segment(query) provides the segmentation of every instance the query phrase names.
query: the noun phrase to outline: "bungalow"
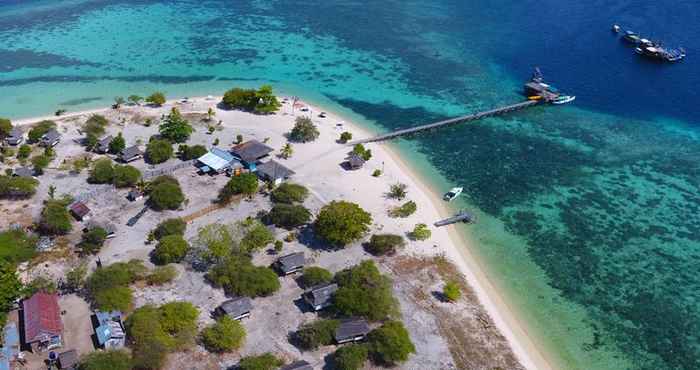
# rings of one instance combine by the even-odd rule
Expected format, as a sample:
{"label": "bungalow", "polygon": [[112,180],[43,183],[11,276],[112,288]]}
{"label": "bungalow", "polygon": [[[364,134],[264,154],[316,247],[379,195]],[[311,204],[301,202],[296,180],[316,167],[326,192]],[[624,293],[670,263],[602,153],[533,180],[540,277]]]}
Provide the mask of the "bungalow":
{"label": "bungalow", "polygon": [[122,313],[118,311],[107,312],[99,311],[95,313],[95,318],[98,325],[95,329],[97,342],[103,349],[116,349],[124,347],[126,338],[125,331],[122,322]]}
{"label": "bungalow", "polygon": [[230,152],[214,147],[212,147],[209,152],[197,159],[195,166],[198,167],[201,173],[220,174],[234,167],[242,168],[242,164],[236,160]]}
{"label": "bungalow", "polygon": [[296,361],[288,365],[279,368],[279,370],[313,370],[313,368],[307,361],[301,360],[300,361]]}
{"label": "bungalow", "polygon": [[46,351],[63,346],[62,335],[63,329],[57,295],[43,292],[38,292],[29,298],[22,301],[22,316],[24,324],[24,338],[25,342],[32,350],[32,352]]}
{"label": "bungalow", "polygon": [[264,181],[269,181],[275,184],[275,185],[279,185],[282,181],[287,179],[296,173],[288,168],[273,160],[257,165],[257,173],[260,178]]}
{"label": "bungalow", "polygon": [[24,166],[26,167],[21,167],[14,169],[13,174],[13,176],[17,177],[30,178],[34,176],[34,170],[31,168]]}
{"label": "bungalow", "polygon": [[321,310],[331,305],[332,301],[332,297],[334,293],[338,290],[338,285],[334,283],[327,283],[315,286],[305,292],[303,295],[304,300],[316,311]]}
{"label": "bungalow", "polygon": [[24,140],[23,131],[20,127],[13,127],[9,134],[10,135],[5,138],[5,141],[8,145],[15,146],[22,144]]}
{"label": "bungalow", "polygon": [[249,317],[253,308],[252,302],[250,298],[246,297],[237,297],[226,301],[216,308],[215,313],[214,311],[215,316],[222,316],[226,315],[235,320],[240,320]]}
{"label": "bungalow", "polygon": [[355,153],[351,153],[347,161],[348,168],[354,170],[362,168],[366,162],[361,156]]}
{"label": "bungalow", "polygon": [[110,135],[98,141],[96,147],[95,145],[95,150],[97,153],[101,153],[103,154],[108,152],[109,150],[109,146],[112,140],[113,140],[113,136]]}
{"label": "bungalow", "polygon": [[41,140],[40,145],[46,147],[53,147],[57,145],[60,141],[61,136],[59,132],[54,128],[52,128],[41,137]]}
{"label": "bungalow", "polygon": [[77,350],[73,349],[68,351],[63,352],[58,355],[58,369],[62,370],[66,369],[73,370],[77,370],[79,362]]}
{"label": "bungalow", "polygon": [[363,340],[370,331],[367,321],[363,319],[350,319],[346,320],[343,320],[335,331],[334,338],[337,344],[341,344],[351,342],[355,342]]}
{"label": "bungalow", "polygon": [[79,202],[75,202],[69,206],[69,211],[74,217],[77,221],[85,221],[89,220],[89,216],[90,210],[83,202],[77,201]]}
{"label": "bungalow", "polygon": [[255,172],[257,163],[262,159],[268,156],[274,149],[256,140],[252,140],[238,145],[232,148],[232,152],[243,164],[246,168]]}
{"label": "bungalow", "polygon": [[127,196],[127,199],[132,202],[137,201],[144,198],[144,193],[141,191],[137,189],[133,189],[131,190],[130,190]]}
{"label": "bungalow", "polygon": [[280,257],[274,264],[277,270],[283,275],[288,275],[302,270],[304,266],[305,262],[305,257],[303,252],[294,253]]}
{"label": "bungalow", "polygon": [[143,157],[143,154],[139,148],[135,145],[124,149],[120,152],[119,157],[120,160],[125,163],[128,163],[141,158]]}

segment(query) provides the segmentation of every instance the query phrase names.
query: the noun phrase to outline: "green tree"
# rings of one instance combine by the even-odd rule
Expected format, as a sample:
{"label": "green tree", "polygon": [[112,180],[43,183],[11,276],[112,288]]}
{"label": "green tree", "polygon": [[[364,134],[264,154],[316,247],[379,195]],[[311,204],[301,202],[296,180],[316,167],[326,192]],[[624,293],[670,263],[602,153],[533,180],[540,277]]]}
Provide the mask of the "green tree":
{"label": "green tree", "polygon": [[133,365],[130,354],[124,350],[108,350],[104,351],[97,351],[91,352],[81,358],[78,370],[131,370]]}
{"label": "green tree", "polygon": [[150,274],[146,276],[146,282],[150,285],[162,285],[173,281],[177,276],[178,272],[174,265],[168,265],[164,266],[159,266],[154,269]]}
{"label": "green tree", "polygon": [[341,247],[359,239],[369,231],[369,226],[372,222],[372,216],[358,205],[354,203],[343,201],[333,201],[321,209],[314,225],[316,233],[332,245]]}
{"label": "green tree", "polygon": [[36,250],[37,238],[21,229],[9,229],[0,233],[0,260],[14,264],[18,264],[29,260],[35,256]]}
{"label": "green tree", "polygon": [[94,255],[98,253],[104,244],[108,235],[107,231],[100,227],[94,227],[88,231],[83,234],[82,239],[78,246],[83,254],[90,254]]}
{"label": "green tree", "polygon": [[174,210],[178,209],[185,199],[184,195],[177,180],[169,176],[160,176],[151,183],[149,194],[149,204],[156,210]]}
{"label": "green tree", "polygon": [[311,213],[308,209],[301,205],[286,204],[282,203],[280,204],[276,204],[267,215],[267,219],[276,226],[284,228],[288,230],[301,226],[309,222],[311,218]]}
{"label": "green tree", "polygon": [[390,189],[386,196],[391,199],[403,200],[406,196],[407,194],[407,190],[406,192],[407,185],[402,183],[395,183],[390,186]]}
{"label": "green tree", "polygon": [[389,321],[379,328],[374,330],[368,334],[368,345],[373,362],[385,366],[393,366],[407,360],[409,355],[416,352],[415,347],[411,340],[408,332],[400,321]]}
{"label": "green tree", "polygon": [[33,196],[36,192],[36,188],[39,183],[36,179],[32,178],[15,177],[7,176],[0,176],[0,198],[27,198]]}
{"label": "green tree", "polygon": [[302,203],[308,196],[308,189],[303,186],[298,184],[290,183],[285,182],[280,185],[271,193],[271,197],[274,203],[284,203],[288,204],[297,203]]}
{"label": "green tree", "polygon": [[157,245],[153,253],[153,257],[154,263],[161,265],[166,265],[170,263],[178,263],[182,261],[186,255],[189,249],[189,245],[180,235],[169,235],[161,239]]}
{"label": "green tree", "polygon": [[34,156],[31,160],[33,167],[34,170],[37,175],[41,175],[44,173],[44,169],[48,167],[50,163],[51,159],[51,158],[47,156],[42,154],[43,155]]}
{"label": "green tree", "polygon": [[16,300],[22,296],[22,284],[16,273],[14,265],[3,260],[0,260],[0,313],[5,319],[5,313],[11,310]]}
{"label": "green tree", "polygon": [[303,272],[303,274],[300,280],[304,288],[309,288],[313,286],[325,283],[332,282],[333,276],[331,272],[323,268],[315,266],[311,267],[306,267]]}
{"label": "green tree", "polygon": [[410,232],[408,233],[408,237],[412,240],[417,240],[421,241],[426,240],[430,238],[432,234],[433,233],[429,230],[427,225],[423,223],[420,223],[415,225],[414,229]]}
{"label": "green tree", "polygon": [[159,164],[165,162],[173,156],[173,150],[171,142],[167,140],[161,139],[153,139],[147,144],[146,151],[146,160],[151,164]]}
{"label": "green tree", "polygon": [[353,344],[341,347],[336,350],[333,356],[333,360],[334,368],[338,370],[358,370],[362,368],[367,360],[369,352],[367,346],[362,344]]}
{"label": "green tree", "polygon": [[444,285],[443,290],[443,295],[448,301],[453,302],[457,301],[461,296],[461,292],[460,287],[458,283],[454,281],[449,281]]}
{"label": "green tree", "polygon": [[192,146],[184,145],[180,145],[178,148],[178,152],[177,154],[180,159],[184,161],[187,160],[195,159],[199,158],[207,153],[209,151],[202,145],[196,145]]}
{"label": "green tree", "polygon": [[41,213],[38,228],[41,233],[47,235],[62,235],[66,234],[72,230],[72,225],[71,218],[66,206],[65,202],[58,200],[50,200],[45,203],[44,208]]}
{"label": "green tree", "polygon": [[207,111],[207,120],[208,122],[211,121],[216,114],[216,111],[211,107],[209,107]]}
{"label": "green tree", "polygon": [[118,154],[123,150],[126,148],[126,143],[121,132],[109,142],[109,153],[114,154]]}
{"label": "green tree", "polygon": [[366,161],[370,160],[372,156],[371,150],[365,148],[363,144],[356,144],[353,148],[353,153],[358,155]]}
{"label": "green tree", "polygon": [[253,221],[246,229],[245,235],[243,237],[240,242],[240,250],[245,253],[250,254],[265,247],[265,246],[274,241],[274,236],[270,230],[258,221]]}
{"label": "green tree", "polygon": [[365,249],[370,253],[376,256],[387,255],[392,255],[396,253],[397,249],[405,247],[405,241],[403,237],[399,235],[391,234],[376,234],[371,237],[369,242],[365,245]]}
{"label": "green tree", "polygon": [[93,165],[89,173],[88,182],[98,184],[112,183],[113,179],[114,181],[115,170],[111,159],[103,158],[96,161]]}
{"label": "green tree", "polygon": [[256,104],[255,99],[255,90],[249,89],[234,88],[225,92],[223,97],[222,102],[228,109],[239,109],[243,110],[250,111],[254,110]]}
{"label": "green tree", "polygon": [[417,209],[417,204],[413,201],[408,201],[400,206],[392,208],[388,211],[389,216],[395,218],[404,218],[408,217],[414,213],[415,213]]}
{"label": "green tree", "polygon": [[180,218],[171,218],[161,222],[157,226],[152,232],[153,238],[159,240],[166,236],[173,235],[184,236],[186,229],[187,224]]}
{"label": "green tree", "polygon": [[39,141],[43,135],[52,129],[56,127],[56,123],[52,121],[48,120],[44,120],[33,125],[33,126],[28,133],[28,141],[31,143],[35,143]]}
{"label": "green tree", "polygon": [[273,90],[272,86],[268,85],[263,85],[256,91],[255,95],[255,99],[257,102],[254,109],[255,113],[262,114],[267,114],[272,113],[278,110],[281,106],[275,95],[273,94]]}
{"label": "green tree", "polygon": [[127,98],[130,103],[134,105],[139,105],[144,99],[143,97],[136,95],[131,95]]}
{"label": "green tree", "polygon": [[0,140],[1,140],[9,136],[13,128],[13,126],[10,120],[5,118],[0,118]]}
{"label": "green tree", "polygon": [[131,309],[133,302],[133,295],[130,287],[118,286],[112,288],[101,290],[95,293],[93,297],[94,303],[97,308],[104,311],[111,311],[116,310],[123,311],[127,311]]}
{"label": "green tree", "polygon": [[147,102],[155,106],[162,106],[166,101],[165,95],[161,92],[155,92],[146,98],[146,102]]}
{"label": "green tree", "polygon": [[275,370],[284,365],[283,361],[277,358],[271,353],[267,353],[260,355],[243,357],[240,361],[238,365],[238,370]]}
{"label": "green tree", "polygon": [[145,276],[147,270],[140,260],[130,260],[132,261],[115,263],[105,267],[95,270],[88,278],[85,284],[90,298],[96,308],[107,311],[115,310],[128,311],[131,307],[133,299],[132,292],[129,285],[141,279]]}
{"label": "green tree", "polygon": [[367,260],[351,268],[338,272],[334,278],[339,287],[333,298],[333,308],[338,313],[349,317],[356,316],[361,316],[373,321],[379,321],[398,315],[398,304],[392,293],[392,283],[390,278],[381,274],[372,260]]}
{"label": "green tree", "polygon": [[280,152],[280,157],[284,158],[285,159],[289,159],[292,155],[294,151],[292,146],[290,143],[286,143]]}
{"label": "green tree", "polygon": [[121,165],[114,166],[113,183],[117,188],[132,187],[136,185],[140,180],[142,175],[140,171],[136,168],[132,166],[128,165],[121,166]]}
{"label": "green tree", "polygon": [[246,173],[232,177],[222,189],[219,194],[218,201],[221,203],[228,203],[234,195],[241,195],[252,196],[257,192],[258,186],[258,180],[256,175],[251,173]]}
{"label": "green tree", "polygon": [[237,256],[232,256],[219,263],[212,268],[206,276],[214,285],[222,287],[229,294],[252,297],[263,296],[268,296],[280,289],[280,283],[276,274],[273,270],[267,267],[258,266],[254,266],[248,257]]}
{"label": "green tree", "polygon": [[187,141],[192,133],[193,129],[189,122],[185,119],[177,108],[173,107],[170,113],[161,124],[159,128],[160,135],[164,138],[169,140],[175,143],[179,143]]}
{"label": "green tree", "polygon": [[17,156],[18,159],[24,159],[28,158],[31,155],[32,149],[31,145],[24,144],[22,145],[21,145],[18,151]]}
{"label": "green tree", "polygon": [[112,107],[114,108],[112,109],[118,109],[125,103],[125,99],[123,97],[119,96],[118,96],[114,98],[114,102],[115,102]]}
{"label": "green tree", "polygon": [[311,142],[315,140],[319,137],[320,133],[317,128],[309,117],[297,117],[293,128],[289,134],[289,138],[291,141],[304,143]]}
{"label": "green tree", "polygon": [[234,320],[228,316],[223,316],[214,324],[203,329],[201,333],[201,340],[205,347],[208,351],[218,353],[231,352],[240,348],[245,340],[246,334],[245,330],[239,321]]}
{"label": "green tree", "polygon": [[316,350],[321,346],[333,344],[335,331],[339,327],[340,323],[338,320],[326,319],[320,319],[303,325],[295,334],[296,339],[300,347],[305,350]]}
{"label": "green tree", "polygon": [[346,131],[340,134],[339,142],[343,144],[344,144],[351,140],[352,138],[352,133]]}
{"label": "green tree", "polygon": [[69,291],[75,292],[80,290],[84,287],[86,278],[88,271],[88,267],[87,262],[81,261],[80,263],[71,269],[66,273],[66,277],[65,286]]}

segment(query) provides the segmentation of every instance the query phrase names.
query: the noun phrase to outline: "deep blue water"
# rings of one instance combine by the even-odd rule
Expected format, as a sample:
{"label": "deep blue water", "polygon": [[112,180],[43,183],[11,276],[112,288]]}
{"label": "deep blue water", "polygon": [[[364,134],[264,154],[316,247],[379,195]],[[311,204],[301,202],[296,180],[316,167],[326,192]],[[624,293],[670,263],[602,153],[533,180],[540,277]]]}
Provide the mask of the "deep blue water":
{"label": "deep blue water", "polygon": [[[700,6],[696,1],[563,2],[559,1],[336,1],[82,1],[3,1],[0,6],[0,116],[26,117],[53,112],[58,106],[71,110],[106,105],[117,95],[142,94],[161,88],[171,96],[215,94],[233,86],[270,82],[285,91],[349,109],[386,130],[521,100],[521,85],[536,65],[557,88],[578,97],[574,106],[542,107],[422,136],[405,143],[421,155],[407,159],[424,160],[448,182],[466,186],[470,205],[482,211],[485,220],[470,231],[493,278],[510,293],[511,302],[539,332],[539,340],[558,352],[563,367],[583,369],[700,369],[700,187],[699,98]],[[687,60],[671,65],[644,60],[609,30],[613,23],[687,50]]]}

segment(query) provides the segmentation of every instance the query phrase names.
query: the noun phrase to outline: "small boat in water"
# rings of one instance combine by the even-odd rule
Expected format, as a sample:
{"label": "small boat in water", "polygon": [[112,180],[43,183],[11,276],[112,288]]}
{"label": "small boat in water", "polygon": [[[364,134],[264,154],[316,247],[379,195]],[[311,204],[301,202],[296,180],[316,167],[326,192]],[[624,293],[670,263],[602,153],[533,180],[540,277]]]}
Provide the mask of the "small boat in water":
{"label": "small boat in water", "polygon": [[463,189],[462,187],[455,187],[449,190],[443,197],[444,200],[449,202],[453,200],[457,197],[462,193]]}
{"label": "small boat in water", "polygon": [[621,27],[619,25],[615,24],[612,27],[612,31],[616,33],[619,33],[621,29]]}
{"label": "small boat in water", "polygon": [[566,104],[572,102],[576,99],[576,96],[573,96],[563,95],[558,97],[552,101],[552,104],[559,105]]}

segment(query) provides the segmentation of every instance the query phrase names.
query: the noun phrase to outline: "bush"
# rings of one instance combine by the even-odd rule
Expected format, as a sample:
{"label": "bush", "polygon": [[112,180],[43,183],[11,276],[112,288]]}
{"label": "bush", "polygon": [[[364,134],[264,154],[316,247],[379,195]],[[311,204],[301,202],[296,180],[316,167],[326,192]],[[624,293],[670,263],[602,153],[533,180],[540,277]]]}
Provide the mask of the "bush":
{"label": "bush", "polygon": [[304,288],[308,288],[317,285],[332,282],[333,276],[331,272],[325,269],[320,267],[313,266],[311,267],[307,267],[303,270],[303,274],[300,280],[301,283]]}
{"label": "bush", "polygon": [[10,120],[5,118],[0,118],[0,140],[1,140],[9,136],[13,128],[13,126]]}
{"label": "bush", "polygon": [[165,162],[173,156],[173,150],[171,142],[167,140],[161,139],[151,139],[147,145],[146,150],[146,160],[151,164],[159,164]]}
{"label": "bush", "polygon": [[415,225],[414,229],[410,232],[408,234],[409,238],[413,240],[417,240],[421,241],[429,239],[431,237],[432,233],[428,228],[426,224],[420,223]]}
{"label": "bush", "polygon": [[203,329],[201,333],[201,340],[205,347],[208,351],[217,353],[230,352],[240,348],[245,340],[246,334],[245,330],[239,321],[233,319],[228,316],[223,316],[214,324]]}
{"label": "bush", "polygon": [[130,354],[124,350],[108,350],[104,351],[97,351],[91,352],[84,356],[80,361],[79,370],[131,370],[133,365]]}
{"label": "bush", "polygon": [[21,297],[24,292],[22,283],[19,279],[14,265],[5,261],[0,260],[0,312],[3,317],[6,313],[13,309],[13,307],[16,303],[17,299]]}
{"label": "bush", "polygon": [[214,285],[223,287],[227,294],[251,297],[264,296],[268,296],[280,289],[280,283],[276,274],[273,270],[267,267],[258,266],[254,266],[248,257],[232,256],[214,266],[207,275],[208,278]]}
{"label": "bush", "polygon": [[326,319],[321,319],[305,324],[297,331],[295,337],[301,349],[308,350],[316,350],[321,346],[333,344],[335,331],[339,326],[340,322],[338,320]]}
{"label": "bush", "polygon": [[104,311],[114,311],[112,310],[126,311],[130,310],[133,302],[133,296],[130,287],[118,286],[111,288],[102,290],[95,293],[93,299],[96,307]]}
{"label": "bush", "polygon": [[407,194],[406,187],[407,189],[407,185],[402,183],[395,183],[397,184],[392,184],[388,193],[387,192],[387,197],[391,199],[394,199],[401,200],[405,198]]}
{"label": "bush", "polygon": [[36,253],[36,249],[37,238],[27,233],[21,229],[11,229],[0,233],[0,261],[8,262],[12,264],[18,264],[30,260]]}
{"label": "bush", "polygon": [[196,145],[192,146],[184,145],[180,145],[178,148],[178,156],[181,160],[185,161],[186,160],[190,160],[199,158],[209,152],[203,145]]}
{"label": "bush", "polygon": [[71,217],[67,209],[65,202],[57,200],[50,200],[45,203],[44,209],[42,210],[38,227],[39,231],[43,234],[48,235],[62,235],[66,234],[72,230],[72,226]]}
{"label": "bush", "polygon": [[31,146],[26,144],[22,144],[19,148],[17,155],[18,160],[19,159],[24,159],[28,158],[31,154],[32,150]]}
{"label": "bush", "polygon": [[388,277],[380,273],[373,261],[369,260],[335,274],[335,281],[340,285],[333,298],[333,309],[340,314],[350,317],[355,316],[362,316],[372,321],[384,320],[398,314],[398,304],[392,293],[392,282]]}
{"label": "bush", "polygon": [[363,144],[356,144],[353,148],[352,154],[353,153],[358,155],[366,161],[370,160],[372,156],[371,150],[365,148]]}
{"label": "bush", "polygon": [[156,240],[159,240],[166,236],[175,235],[184,236],[186,229],[187,224],[180,218],[172,218],[163,221],[157,225],[155,229],[151,233]]}
{"label": "bush", "polygon": [[36,179],[19,177],[4,176],[0,176],[0,198],[28,198],[32,196],[36,193],[36,188],[39,183]]}
{"label": "bush", "polygon": [[118,188],[129,187],[133,187],[138,183],[142,176],[140,171],[136,168],[132,166],[128,165],[120,166],[122,165],[116,165],[114,168],[114,174],[113,181],[114,185]]}
{"label": "bush", "polygon": [[78,245],[78,246],[83,254],[90,254],[94,255],[98,253],[104,244],[108,234],[106,230],[100,227],[95,227],[84,233],[82,237],[82,241]]}
{"label": "bush", "polygon": [[282,203],[291,204],[296,202],[301,203],[307,198],[309,193],[307,188],[301,185],[290,183],[281,183],[271,194],[271,198],[274,202],[278,203]]}
{"label": "bush", "polygon": [[411,340],[408,332],[400,321],[391,321],[386,323],[379,328],[374,330],[368,334],[368,345],[373,362],[385,366],[393,366],[407,360],[409,355],[416,352],[415,347]]}
{"label": "bush", "polygon": [[114,176],[114,167],[111,160],[107,158],[103,158],[96,161],[93,165],[90,171],[88,179],[88,183],[100,184],[104,184],[113,182]]}
{"label": "bush", "polygon": [[88,291],[88,295],[96,308],[106,311],[116,310],[127,311],[130,309],[133,298],[132,293],[128,286],[132,283],[144,277],[146,270],[141,261],[137,260],[115,263],[105,267],[95,270],[88,278],[85,285]]}
{"label": "bush", "polygon": [[290,230],[305,224],[309,222],[311,218],[311,212],[301,205],[283,204],[276,204],[267,215],[267,220],[277,226]]}
{"label": "bush", "polygon": [[372,172],[372,176],[374,177],[378,177],[382,175],[382,171],[378,169],[376,169]]}
{"label": "bush", "polygon": [[234,88],[226,92],[221,102],[230,109],[239,109],[247,111],[251,111],[260,114],[267,114],[277,111],[281,105],[273,94],[272,86],[267,85],[263,85],[257,91],[253,89],[248,89]]}
{"label": "bush", "polygon": [[176,278],[178,274],[177,270],[174,265],[158,266],[146,277],[146,280],[149,285],[161,285],[172,282]]}
{"label": "bush", "polygon": [[121,132],[109,142],[109,153],[114,154],[118,154],[123,150],[126,148],[126,143]]}
{"label": "bush", "polygon": [[28,133],[28,141],[31,143],[35,143],[39,141],[42,137],[45,134],[52,129],[57,127],[56,126],[55,122],[49,120],[45,120],[35,124],[32,128]]}
{"label": "bush", "polygon": [[162,106],[166,101],[165,95],[161,92],[155,92],[146,98],[146,102],[147,102],[156,106]]}
{"label": "bush", "polygon": [[414,213],[415,213],[417,209],[417,204],[413,201],[409,201],[400,206],[390,209],[388,213],[390,217],[399,218],[404,218],[408,217]]}
{"label": "bush", "polygon": [[65,287],[68,291],[73,292],[79,291],[84,287],[86,275],[87,275],[88,269],[87,263],[85,261],[81,261],[78,265],[74,267],[66,273]]}
{"label": "bush", "polygon": [[151,183],[149,194],[149,204],[156,210],[174,210],[178,209],[185,199],[181,189],[177,180],[169,176],[160,176]]}
{"label": "bush", "polygon": [[320,134],[318,130],[309,117],[297,117],[293,128],[289,134],[290,141],[304,143],[313,141],[318,138]]}
{"label": "bush", "polygon": [[33,157],[31,160],[33,167],[34,170],[36,174],[40,175],[44,173],[44,169],[48,167],[52,159],[48,156],[43,154]]}
{"label": "bush", "polygon": [[277,358],[271,353],[267,353],[260,355],[243,357],[240,361],[238,365],[238,370],[275,370],[284,365],[283,361]]}
{"label": "bush", "polygon": [[274,236],[270,230],[258,221],[254,221],[246,225],[244,224],[246,230],[244,235],[240,242],[240,251],[244,253],[250,254],[265,247],[265,246],[274,241]]}
{"label": "bush", "polygon": [[333,201],[321,209],[314,225],[315,230],[319,236],[332,245],[337,246],[343,246],[361,238],[369,230],[369,226],[372,222],[372,216],[358,205],[354,203],[343,201]]}
{"label": "bush", "polygon": [[368,359],[368,349],[366,345],[360,344],[351,344],[346,346],[341,347],[336,350],[333,356],[333,360],[334,368],[338,370],[360,370]]}
{"label": "bush", "polygon": [[346,131],[340,134],[339,142],[343,144],[344,144],[351,140],[353,136],[352,137],[352,133]]}
{"label": "bush", "polygon": [[399,235],[391,234],[376,234],[371,237],[369,242],[365,245],[365,249],[370,253],[376,256],[387,255],[392,255],[396,253],[397,249],[405,247],[405,241],[403,237]]}
{"label": "bush", "polygon": [[82,129],[86,136],[85,142],[88,150],[93,149],[97,143],[99,137],[105,133],[105,129],[108,124],[108,120],[104,117],[100,115],[92,115],[85,123],[82,128]]}
{"label": "bush", "polygon": [[255,174],[249,173],[245,173],[238,176],[232,177],[220,192],[217,200],[222,203],[230,202],[234,195],[244,195],[251,196],[257,192],[258,186],[258,180]]}
{"label": "bush", "polygon": [[160,125],[159,130],[161,137],[169,140],[174,143],[179,143],[187,141],[194,130],[187,120],[183,117],[177,108],[172,108],[170,113]]}
{"label": "bush", "polygon": [[459,286],[456,282],[452,281],[448,281],[443,288],[443,295],[448,301],[453,302],[457,301],[461,296],[461,291]]}
{"label": "bush", "polygon": [[180,235],[169,235],[161,239],[155,248],[153,255],[154,264],[165,265],[171,263],[178,263],[182,261],[186,255],[189,249],[189,245]]}

